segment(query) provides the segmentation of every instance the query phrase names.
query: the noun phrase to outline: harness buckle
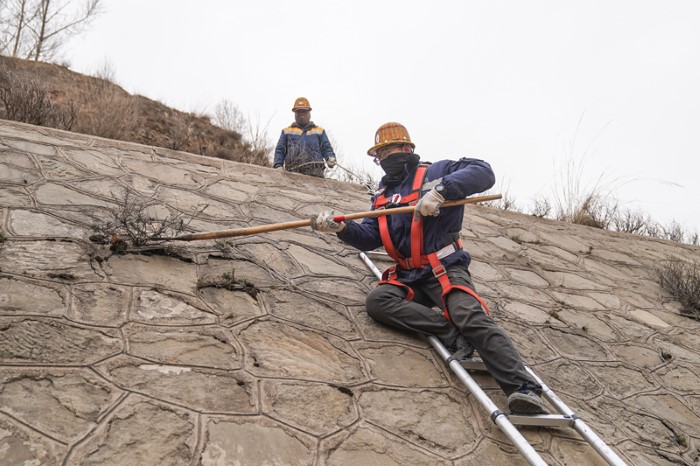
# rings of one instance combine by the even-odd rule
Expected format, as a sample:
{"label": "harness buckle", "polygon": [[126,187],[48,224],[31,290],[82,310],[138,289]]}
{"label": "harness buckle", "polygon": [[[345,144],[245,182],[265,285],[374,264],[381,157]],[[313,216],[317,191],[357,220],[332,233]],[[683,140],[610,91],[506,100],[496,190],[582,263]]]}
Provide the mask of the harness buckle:
{"label": "harness buckle", "polygon": [[396,272],[396,265],[392,265],[382,273],[382,280],[387,280],[391,278]]}
{"label": "harness buckle", "polygon": [[445,268],[441,263],[440,265],[432,269],[432,271],[435,277],[439,279],[439,278],[447,273]]}

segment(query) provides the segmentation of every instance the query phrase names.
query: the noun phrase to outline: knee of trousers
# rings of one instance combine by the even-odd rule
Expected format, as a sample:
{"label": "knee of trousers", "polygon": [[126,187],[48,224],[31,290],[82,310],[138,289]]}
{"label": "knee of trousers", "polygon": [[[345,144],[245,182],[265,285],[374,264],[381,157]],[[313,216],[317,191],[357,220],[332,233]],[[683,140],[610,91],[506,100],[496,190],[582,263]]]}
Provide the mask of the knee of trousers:
{"label": "knee of trousers", "polygon": [[406,293],[398,287],[391,285],[380,285],[367,295],[366,300],[366,308],[368,315],[376,319],[383,315],[387,314],[391,310],[392,306],[391,305],[397,301],[404,301]]}
{"label": "knee of trousers", "polygon": [[475,298],[468,294],[459,290],[454,290],[446,299],[450,315],[454,322],[461,321],[462,324],[471,325],[489,323],[493,322],[489,315],[485,311],[479,302]]}

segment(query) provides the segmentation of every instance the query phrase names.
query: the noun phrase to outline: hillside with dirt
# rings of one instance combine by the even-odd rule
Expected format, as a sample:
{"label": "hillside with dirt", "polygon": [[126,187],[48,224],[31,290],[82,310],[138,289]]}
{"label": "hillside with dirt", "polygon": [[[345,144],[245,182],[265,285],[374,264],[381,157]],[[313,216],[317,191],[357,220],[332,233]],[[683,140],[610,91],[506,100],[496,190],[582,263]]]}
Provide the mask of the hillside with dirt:
{"label": "hillside with dirt", "polygon": [[[96,136],[183,151],[195,154],[268,166],[267,154],[261,153],[244,140],[241,134],[213,125],[209,116],[188,113],[173,109],[141,95],[131,95],[110,80],[76,73],[61,65],[12,58],[0,56],[0,118],[53,127]],[[42,92],[46,94],[44,101],[40,101]]]}

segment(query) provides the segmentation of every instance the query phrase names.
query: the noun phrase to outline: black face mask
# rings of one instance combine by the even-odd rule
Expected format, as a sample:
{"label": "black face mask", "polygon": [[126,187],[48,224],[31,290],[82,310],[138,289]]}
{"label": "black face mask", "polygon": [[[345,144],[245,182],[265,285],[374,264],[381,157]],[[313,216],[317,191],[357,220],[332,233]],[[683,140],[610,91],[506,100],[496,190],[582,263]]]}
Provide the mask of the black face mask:
{"label": "black face mask", "polygon": [[382,183],[389,188],[400,184],[405,174],[410,172],[418,166],[420,158],[418,154],[410,153],[402,153],[398,154],[393,154],[380,162],[380,166],[386,174],[382,179]]}

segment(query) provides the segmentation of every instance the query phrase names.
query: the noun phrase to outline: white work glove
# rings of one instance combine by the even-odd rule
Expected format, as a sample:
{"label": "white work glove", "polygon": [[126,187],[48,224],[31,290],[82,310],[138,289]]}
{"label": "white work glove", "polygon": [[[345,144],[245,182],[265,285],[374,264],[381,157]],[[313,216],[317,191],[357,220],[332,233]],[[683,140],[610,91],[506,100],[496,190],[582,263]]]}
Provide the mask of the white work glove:
{"label": "white work glove", "polygon": [[334,157],[329,157],[326,162],[327,166],[332,169],[333,168],[336,166],[336,158]]}
{"label": "white work glove", "polygon": [[438,216],[440,206],[445,202],[445,198],[433,188],[420,198],[415,207],[415,212],[419,212],[423,216]]}
{"label": "white work glove", "polygon": [[314,231],[339,233],[344,230],[346,226],[344,222],[337,222],[333,219],[335,215],[333,210],[318,214],[318,215],[310,215],[311,227]]}

